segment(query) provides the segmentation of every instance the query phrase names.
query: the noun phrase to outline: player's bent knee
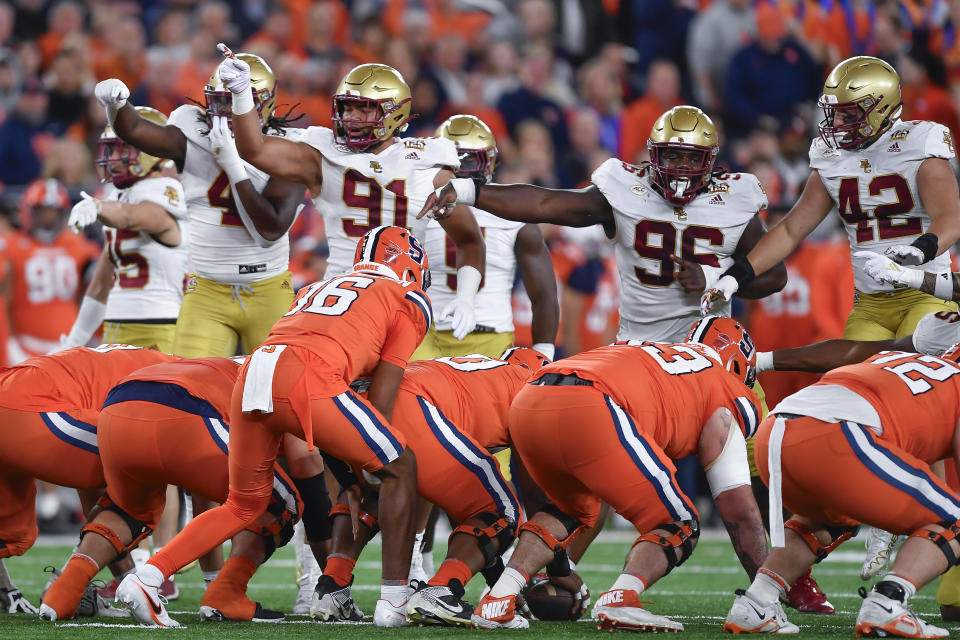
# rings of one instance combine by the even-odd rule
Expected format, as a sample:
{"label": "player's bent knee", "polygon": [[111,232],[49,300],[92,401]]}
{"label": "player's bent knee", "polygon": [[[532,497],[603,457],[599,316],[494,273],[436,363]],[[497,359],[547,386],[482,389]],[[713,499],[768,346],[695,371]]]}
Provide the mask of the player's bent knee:
{"label": "player's bent knee", "polygon": [[14,537],[18,534],[6,535],[0,539],[0,559],[24,555],[33,545],[37,538],[38,534],[38,530],[34,527],[31,532],[27,532],[24,536]]}
{"label": "player's bent knee", "polygon": [[236,518],[243,522],[244,526],[248,526],[267,510],[271,499],[271,494],[262,495],[242,494],[230,493],[226,502],[223,506],[229,510]]}
{"label": "player's bent knee", "polygon": [[[116,555],[112,561],[125,557],[129,551],[137,546],[141,541],[152,533],[152,529],[117,505],[107,494],[99,499],[90,515],[90,521],[82,527],[80,534],[80,543],[82,547],[84,538],[88,533],[94,533],[103,538],[114,548]],[[121,533],[97,518],[103,513],[113,513],[123,521],[129,531]],[[124,543],[124,538],[128,539]]]}
{"label": "player's bent knee", "polygon": [[[803,522],[795,518],[791,518],[784,525],[785,529],[791,530],[801,538],[808,548],[816,557],[816,562],[820,562],[842,543],[849,539],[859,531],[859,527],[849,527],[836,525],[827,526],[820,530],[816,531]],[[824,531],[829,539],[825,544],[816,533]]]}
{"label": "player's bent knee", "polygon": [[666,574],[674,568],[681,565],[689,558],[699,539],[700,531],[698,520],[684,520],[657,526],[654,530],[639,536],[634,543],[634,545],[644,542],[655,544],[661,547],[668,564]]}
{"label": "player's bent knee", "polygon": [[910,534],[910,537],[918,537],[933,542],[945,557],[947,561],[947,568],[960,564],[960,559],[956,553],[955,549],[960,543],[957,539],[960,534],[960,521],[942,521],[936,524],[939,531],[926,527],[921,528]]}
{"label": "player's bent knee", "polygon": [[396,459],[385,465],[375,475],[382,478],[389,477],[400,477],[415,478],[417,470],[417,460],[412,450],[406,447]]}
{"label": "player's bent knee", "polygon": [[566,535],[561,539],[556,538],[551,532],[538,523],[531,520],[524,522],[518,529],[518,534],[525,531],[537,536],[554,553],[554,557],[547,566],[548,575],[562,577],[570,574],[570,564],[566,549],[588,526],[576,518],[561,511],[550,502],[540,510],[544,513],[554,518],[564,527]]}

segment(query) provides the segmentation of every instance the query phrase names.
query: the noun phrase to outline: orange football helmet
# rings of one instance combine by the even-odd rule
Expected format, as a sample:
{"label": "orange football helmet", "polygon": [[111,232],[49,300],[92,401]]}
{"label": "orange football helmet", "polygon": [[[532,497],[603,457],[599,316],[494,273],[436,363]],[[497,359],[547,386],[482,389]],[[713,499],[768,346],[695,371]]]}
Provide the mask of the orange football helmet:
{"label": "orange football helmet", "polygon": [[720,316],[707,316],[694,323],[686,337],[687,342],[703,344],[715,350],[720,357],[725,368],[743,381],[745,385],[752,387],[756,380],[756,350],[751,337],[744,327],[734,319]]}
{"label": "orange football helmet", "polygon": [[69,195],[65,187],[55,179],[39,179],[30,183],[22,195],[18,215],[20,228],[24,230],[30,230],[33,226],[33,210],[38,207],[46,207],[55,208],[64,213],[71,205]]}
{"label": "orange football helmet", "polygon": [[533,372],[536,372],[544,366],[550,363],[550,359],[540,352],[530,347],[513,347],[506,350],[500,355],[499,359],[514,364],[518,364],[527,368]]}
{"label": "orange football helmet", "polygon": [[358,243],[355,253],[354,272],[371,272],[398,278],[402,281],[415,283],[425,292],[430,286],[430,275],[428,259],[425,250],[415,236],[405,228],[393,226],[379,226],[367,232]]}
{"label": "orange football helmet", "polygon": [[960,364],[960,343],[958,343],[946,350],[943,354],[939,356],[941,359],[948,360]]}

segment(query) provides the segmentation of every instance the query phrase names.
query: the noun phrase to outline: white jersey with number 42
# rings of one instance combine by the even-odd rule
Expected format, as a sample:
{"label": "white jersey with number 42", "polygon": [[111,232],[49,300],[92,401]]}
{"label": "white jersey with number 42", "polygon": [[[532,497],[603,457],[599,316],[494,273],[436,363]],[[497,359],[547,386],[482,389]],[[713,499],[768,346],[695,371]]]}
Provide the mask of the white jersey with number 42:
{"label": "white jersey with number 42", "polygon": [[[484,238],[486,250],[486,266],[484,276],[474,304],[477,324],[492,328],[498,333],[514,331],[512,297],[517,265],[515,249],[517,236],[524,223],[502,219],[474,207],[470,207]],[[437,221],[433,220],[427,225],[425,248],[429,259],[432,283],[428,293],[435,309],[441,310],[456,297],[457,271],[457,252],[454,243]],[[452,327],[452,317],[436,319],[436,329],[449,331]]]}
{"label": "white jersey with number 42", "polygon": [[[247,284],[273,277],[287,270],[289,265],[289,241],[287,233],[267,248],[261,248],[245,227],[238,212],[232,189],[226,174],[217,163],[211,150],[203,110],[193,105],[184,105],[175,110],[167,122],[179,128],[188,140],[183,169],[179,176],[184,188],[191,227],[190,259],[197,275],[226,284]],[[268,175],[245,162],[244,166],[256,192],[262,192],[269,179]]]}
{"label": "white jersey with number 42", "polygon": [[[848,236],[852,251],[869,250],[881,253],[888,247],[909,244],[930,227],[930,220],[921,202],[916,179],[920,164],[927,158],[951,159],[956,155],[949,130],[942,125],[927,121],[896,121],[891,128],[864,150],[832,150],[818,137],[810,146],[810,167],[818,171],[825,187],[836,205]],[[867,294],[893,290],[895,286],[878,283],[863,271],[864,258],[852,258],[856,289]],[[949,251],[922,266],[924,271],[948,271],[950,267]]]}
{"label": "white jersey with number 42", "polygon": [[421,242],[425,241],[427,218],[416,220],[428,196],[435,191],[433,180],[442,167],[459,168],[459,160],[454,142],[443,138],[399,138],[389,147],[380,153],[354,152],[335,142],[333,131],[325,127],[309,127],[295,132],[291,138],[310,145],[322,154],[322,185],[319,194],[313,194],[315,207],[323,214],[329,254],[325,280],[352,271],[356,243],[369,230],[382,225],[392,225],[408,228]]}
{"label": "white jersey with number 42", "polygon": [[168,177],[144,178],[126,189],[112,191],[105,199],[133,205],[148,202],[158,205],[177,220],[181,233],[181,243],[175,247],[164,246],[146,232],[116,229],[104,226],[105,242],[109,257],[116,271],[116,278],[108,297],[105,318],[109,321],[171,320],[177,318],[182,301],[184,280],[188,267],[189,226],[183,188],[178,180]]}
{"label": "white jersey with number 42", "polygon": [[[616,226],[615,255],[621,286],[619,340],[645,340],[663,342],[681,342],[692,323],[700,317],[700,292],[685,293],[677,278],[679,270],[669,256],[674,255],[697,263],[726,269],[734,262],[732,256],[748,223],[760,211],[767,207],[767,198],[756,177],[747,173],[722,174],[714,177],[708,188],[684,206],[676,206],[666,201],[652,185],[652,177],[650,168],[634,166],[613,158],[603,163],[590,178],[612,207]],[[729,304],[716,310],[718,314],[729,315]]]}

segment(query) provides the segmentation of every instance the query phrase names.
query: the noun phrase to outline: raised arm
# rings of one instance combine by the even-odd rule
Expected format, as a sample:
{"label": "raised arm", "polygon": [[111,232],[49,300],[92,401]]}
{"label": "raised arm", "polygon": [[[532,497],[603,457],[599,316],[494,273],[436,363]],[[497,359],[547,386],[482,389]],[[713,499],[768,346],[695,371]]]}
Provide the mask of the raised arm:
{"label": "raised arm", "polygon": [[612,207],[596,186],[592,185],[583,189],[573,190],[550,189],[528,184],[514,184],[510,185],[486,184],[477,190],[475,181],[462,178],[452,180],[442,189],[428,198],[418,217],[428,214],[435,217],[442,217],[455,203],[472,205],[505,219],[533,223],[549,223],[574,227],[584,227],[601,224],[609,238],[616,234]]}
{"label": "raised arm", "polygon": [[554,356],[554,343],[556,339],[559,325],[559,305],[557,293],[556,279],[550,254],[538,227],[532,224],[525,224],[520,230],[517,236],[515,246],[518,267],[527,293],[532,305],[532,340],[535,348],[552,360]]}
{"label": "raised arm", "polygon": [[[787,272],[785,264],[781,260],[765,271],[759,274],[755,279],[738,290],[737,295],[742,298],[749,299],[757,299],[762,298],[782,290],[787,281]],[[759,215],[755,215],[747,225],[734,252],[734,257],[747,256],[762,240],[767,233],[766,229]]]}
{"label": "raised arm", "polygon": [[177,166],[178,170],[182,170],[186,152],[186,138],[180,129],[172,125],[159,125],[140,116],[132,105],[128,103],[129,91],[122,81],[115,79],[108,79],[98,83],[95,88],[95,94],[98,100],[106,109],[107,119],[121,139],[148,154],[173,160]]}

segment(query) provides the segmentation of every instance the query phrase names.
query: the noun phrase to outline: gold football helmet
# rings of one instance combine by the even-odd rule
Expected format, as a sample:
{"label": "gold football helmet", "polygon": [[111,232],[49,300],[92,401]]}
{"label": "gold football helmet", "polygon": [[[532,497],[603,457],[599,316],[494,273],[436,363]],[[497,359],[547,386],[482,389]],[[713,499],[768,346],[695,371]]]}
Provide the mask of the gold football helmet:
{"label": "gold football helmet", "polygon": [[[96,164],[104,169],[104,181],[108,180],[120,189],[127,188],[145,177],[164,162],[163,158],[156,157],[143,152],[119,138],[111,126],[107,124],[98,141]],[[159,111],[150,107],[138,106],[136,110],[139,116],[161,126],[167,125],[167,117]]]}
{"label": "gold football helmet", "polygon": [[[361,152],[405,129],[411,114],[411,93],[409,87],[398,71],[388,65],[378,64],[363,64],[352,69],[340,82],[333,98],[333,111],[332,116],[336,141],[356,152]],[[345,110],[348,104],[353,104],[358,108],[345,118]],[[357,110],[366,111],[366,114],[355,115]]]}
{"label": "gold football helmet", "polygon": [[702,190],[708,186],[719,149],[718,132],[712,120],[700,109],[692,106],[677,106],[662,114],[654,124],[647,144],[653,169],[652,180],[669,202],[676,205],[687,204]]}
{"label": "gold football helmet", "polygon": [[492,178],[498,154],[495,138],[487,125],[477,117],[470,115],[454,115],[442,123],[436,130],[435,135],[454,141],[457,147],[460,161],[460,167],[456,173],[457,177],[466,178],[482,178],[489,182]]}
{"label": "gold football helmet", "polygon": [[[247,53],[238,53],[234,57],[245,62],[250,66],[250,75],[253,92],[254,103],[259,115],[261,126],[265,125],[273,113],[275,107],[277,95],[276,90],[276,78],[270,66],[258,55]],[[208,117],[218,116],[232,117],[232,94],[223,84],[219,76],[220,64],[212,74],[204,90],[206,107]]]}
{"label": "gold football helmet", "polygon": [[883,133],[898,119],[902,111],[900,80],[896,71],[885,61],[869,56],[856,56],[843,61],[834,68],[826,79],[819,105],[823,110],[824,117],[819,126],[821,136],[826,144],[833,148],[851,149],[866,146]]}

